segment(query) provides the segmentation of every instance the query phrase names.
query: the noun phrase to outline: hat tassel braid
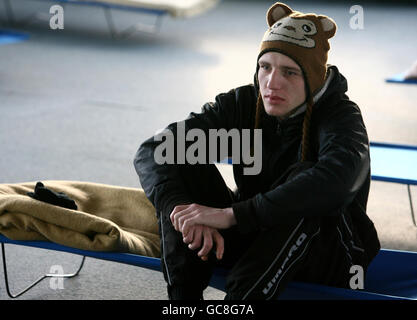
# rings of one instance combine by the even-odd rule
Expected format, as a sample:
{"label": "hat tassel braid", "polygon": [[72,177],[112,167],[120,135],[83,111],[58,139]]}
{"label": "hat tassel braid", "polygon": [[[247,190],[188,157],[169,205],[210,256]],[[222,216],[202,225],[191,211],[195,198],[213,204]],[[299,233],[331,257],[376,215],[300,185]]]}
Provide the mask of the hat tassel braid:
{"label": "hat tassel braid", "polygon": [[309,159],[310,140],[309,138],[311,119],[313,108],[313,101],[311,96],[310,94],[307,100],[307,107],[303,122],[302,140],[301,159],[302,162],[310,160]]}

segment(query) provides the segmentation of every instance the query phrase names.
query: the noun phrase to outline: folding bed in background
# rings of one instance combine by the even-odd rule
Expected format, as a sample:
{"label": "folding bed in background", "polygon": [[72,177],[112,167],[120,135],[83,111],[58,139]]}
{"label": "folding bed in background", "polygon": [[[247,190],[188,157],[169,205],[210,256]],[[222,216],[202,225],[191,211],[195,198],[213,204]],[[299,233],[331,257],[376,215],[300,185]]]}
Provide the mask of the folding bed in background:
{"label": "folding bed in background", "polygon": [[413,64],[409,67],[409,69],[403,72],[394,75],[385,79],[385,82],[389,83],[406,84],[417,84],[417,60],[415,60]]}
{"label": "folding bed in background", "polygon": [[[79,205],[79,211],[54,206],[31,198],[26,195],[34,187],[35,183],[11,184],[0,184],[0,239],[4,274],[7,294],[12,298],[18,297],[44,279],[50,277],[73,277],[79,273],[86,257],[94,258],[127,264],[157,271],[161,271],[159,255],[159,241],[154,210],[141,189],[126,188],[81,182],[49,181],[44,184],[57,192],[64,192]],[[282,299],[356,299],[360,300],[401,299],[417,299],[417,252],[382,249],[369,267],[363,290],[351,290],[306,283],[292,282],[282,295]],[[9,286],[5,249],[7,244],[19,245],[65,252],[82,256],[78,269],[72,274],[63,275],[53,274],[43,275],[31,285],[17,293],[12,293]],[[391,144],[371,143],[371,152],[372,180],[399,183],[407,186],[409,194],[411,213],[414,225],[415,221],[410,189],[410,185],[417,186],[417,147]],[[217,268],[210,284],[214,288],[224,290],[227,270]],[[34,220],[30,220],[22,215],[25,211],[34,213]],[[38,230],[43,236],[30,234],[26,231]],[[55,216],[53,228],[46,222]],[[16,233],[10,231],[13,226],[18,227]],[[89,213],[100,216],[92,219]],[[12,240],[14,234],[18,240]]]}
{"label": "folding bed in background", "polygon": [[389,83],[409,84],[417,84],[417,78],[405,78],[403,73],[399,74],[398,74],[386,79],[385,81]]}
{"label": "folding bed in background", "polygon": [[411,190],[412,185],[417,186],[417,146],[385,143],[371,142],[370,147],[372,180],[404,184],[407,188],[411,217],[414,226],[417,227]]}
{"label": "folding bed in background", "polygon": [[[220,0],[32,0],[39,2],[49,1],[51,4],[59,4],[67,9],[71,5],[79,5],[99,7],[104,10],[105,18],[112,37],[117,38],[126,37],[137,31],[142,32],[155,32],[159,30],[162,18],[168,15],[173,18],[189,18],[196,15],[201,14],[211,9],[217,5]],[[140,14],[152,15],[156,17],[154,24],[137,23],[122,31],[117,31],[112,14],[112,10],[118,10],[127,11]],[[17,15],[12,5],[12,0],[3,0],[7,18],[10,24],[21,23],[25,24],[37,20],[48,20],[52,17],[49,12],[37,12],[27,17],[18,19]]]}

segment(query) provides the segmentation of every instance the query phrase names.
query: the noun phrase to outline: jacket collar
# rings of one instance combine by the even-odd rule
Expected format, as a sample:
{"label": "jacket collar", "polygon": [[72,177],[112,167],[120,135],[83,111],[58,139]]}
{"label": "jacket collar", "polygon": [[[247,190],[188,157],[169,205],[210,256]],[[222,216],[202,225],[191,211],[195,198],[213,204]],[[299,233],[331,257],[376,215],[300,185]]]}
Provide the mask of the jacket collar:
{"label": "jacket collar", "polygon": [[[327,90],[334,76],[334,70],[330,69],[328,69],[328,73],[327,78],[324,84],[318,92],[313,98],[313,104],[315,105],[317,102],[324,94]],[[305,103],[296,108],[291,114],[288,118],[292,118],[300,114],[305,112],[307,107],[307,103],[305,101]]]}

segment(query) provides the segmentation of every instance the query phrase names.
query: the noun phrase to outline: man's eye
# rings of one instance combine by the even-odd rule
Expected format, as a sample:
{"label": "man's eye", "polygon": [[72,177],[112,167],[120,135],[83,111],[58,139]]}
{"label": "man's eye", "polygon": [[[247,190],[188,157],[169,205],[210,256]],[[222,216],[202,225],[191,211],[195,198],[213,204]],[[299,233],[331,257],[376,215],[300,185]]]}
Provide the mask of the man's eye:
{"label": "man's eye", "polygon": [[294,76],[298,74],[297,72],[289,70],[287,70],[286,73],[287,76]]}

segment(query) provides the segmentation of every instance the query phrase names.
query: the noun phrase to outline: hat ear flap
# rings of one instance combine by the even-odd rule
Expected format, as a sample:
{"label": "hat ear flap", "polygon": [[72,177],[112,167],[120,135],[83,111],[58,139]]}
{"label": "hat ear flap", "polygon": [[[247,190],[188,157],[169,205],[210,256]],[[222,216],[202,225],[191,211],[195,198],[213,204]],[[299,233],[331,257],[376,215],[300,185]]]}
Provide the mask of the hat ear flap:
{"label": "hat ear flap", "polygon": [[332,19],[328,17],[324,16],[320,16],[318,17],[321,23],[323,30],[325,34],[328,39],[334,36],[336,32],[337,27],[335,21]]}
{"label": "hat ear flap", "polygon": [[269,8],[269,9],[266,16],[268,25],[270,27],[277,21],[286,16],[287,16],[293,12],[291,8],[284,4],[279,2],[278,2]]}

